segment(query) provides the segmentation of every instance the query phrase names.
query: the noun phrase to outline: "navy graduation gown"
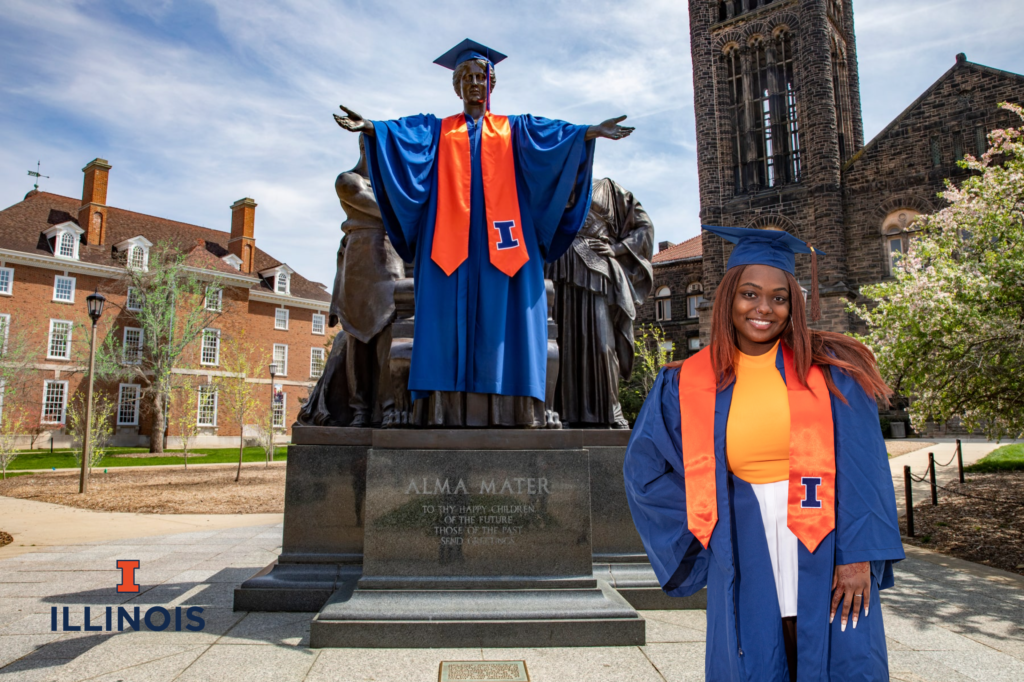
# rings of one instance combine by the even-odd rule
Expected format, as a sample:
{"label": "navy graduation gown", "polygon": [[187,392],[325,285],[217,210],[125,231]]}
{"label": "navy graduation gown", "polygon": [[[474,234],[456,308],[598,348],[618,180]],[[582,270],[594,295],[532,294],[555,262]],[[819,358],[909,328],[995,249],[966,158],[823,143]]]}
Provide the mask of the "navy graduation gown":
{"label": "navy graduation gown", "polygon": [[[732,396],[732,386],[717,394],[715,412],[716,483],[719,519],[706,550],[688,531],[681,445],[678,380],[680,369],[662,369],[636,421],[625,458],[624,471],[626,490],[633,518],[662,587],[670,596],[687,596],[707,586],[706,680],[717,682],[785,682],[789,679],[777,596],[761,514],[752,486],[727,472],[725,433]],[[893,585],[892,562],[904,558],[897,520],[894,491],[875,401],[848,375],[832,367],[832,377],[849,404],[832,396],[836,454],[836,527],[812,554],[800,543],[797,629],[799,680],[841,682],[889,680],[879,591]],[[840,633],[840,617],[828,623],[834,565],[870,561],[872,580],[869,615]],[[780,348],[775,364],[785,379]]]}
{"label": "navy graduation gown", "polygon": [[547,305],[542,264],[556,259],[567,249],[586,218],[590,202],[594,141],[585,141],[586,127],[530,116],[509,116],[521,219],[529,261],[511,278],[490,264],[480,155],[481,125],[467,116],[472,163],[471,208],[468,258],[449,277],[431,258],[437,203],[437,153],[442,119],[424,114],[391,121],[374,121],[375,134],[366,148],[371,181],[391,243],[404,260],[415,263],[416,326],[409,381],[413,399],[426,398],[432,391],[459,391],[533,397],[544,402],[547,358]]}

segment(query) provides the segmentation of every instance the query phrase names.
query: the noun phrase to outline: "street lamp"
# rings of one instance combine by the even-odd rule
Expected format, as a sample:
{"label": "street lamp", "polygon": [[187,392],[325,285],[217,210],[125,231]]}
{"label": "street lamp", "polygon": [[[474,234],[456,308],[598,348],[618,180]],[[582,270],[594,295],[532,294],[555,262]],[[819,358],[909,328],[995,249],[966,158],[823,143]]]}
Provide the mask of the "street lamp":
{"label": "street lamp", "polygon": [[274,441],[274,414],[276,394],[274,385],[274,381],[278,368],[276,363],[271,363],[268,368],[271,380],[270,385],[271,390],[270,411],[270,420],[268,437],[269,439],[269,453],[267,456],[267,466],[269,466],[269,462],[272,461],[275,450]]}
{"label": "street lamp", "polygon": [[91,434],[94,380],[95,369],[96,331],[97,322],[102,314],[106,298],[96,291],[86,299],[88,314],[92,321],[92,327],[90,347],[90,358],[85,421],[85,430],[83,438],[83,446],[80,481],[80,494],[86,493],[88,486],[88,477],[89,461],[91,457]]}

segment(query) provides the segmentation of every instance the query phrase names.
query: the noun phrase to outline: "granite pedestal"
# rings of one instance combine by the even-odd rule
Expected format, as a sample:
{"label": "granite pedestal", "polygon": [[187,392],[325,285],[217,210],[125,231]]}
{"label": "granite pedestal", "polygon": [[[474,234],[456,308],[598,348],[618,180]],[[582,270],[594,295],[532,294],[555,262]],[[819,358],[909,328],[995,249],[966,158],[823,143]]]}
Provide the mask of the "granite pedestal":
{"label": "granite pedestal", "polygon": [[[462,451],[585,450],[589,457],[592,555],[589,579],[600,579],[625,598],[636,609],[677,609],[704,608],[704,592],[686,599],[669,598],[661,591],[632,522],[622,483],[622,463],[630,432],[611,430],[382,430],[295,426],[289,452],[283,541],[280,559],[243,583],[235,592],[235,610],[272,611],[308,611],[320,609],[335,592],[352,594],[363,570],[367,458],[371,448],[380,451],[414,449]],[[399,576],[368,576],[364,584],[368,589],[374,580],[397,580]],[[427,586],[427,576],[419,576],[419,587]],[[569,590],[565,575],[557,579]],[[485,585],[480,577],[476,578],[478,587]]]}

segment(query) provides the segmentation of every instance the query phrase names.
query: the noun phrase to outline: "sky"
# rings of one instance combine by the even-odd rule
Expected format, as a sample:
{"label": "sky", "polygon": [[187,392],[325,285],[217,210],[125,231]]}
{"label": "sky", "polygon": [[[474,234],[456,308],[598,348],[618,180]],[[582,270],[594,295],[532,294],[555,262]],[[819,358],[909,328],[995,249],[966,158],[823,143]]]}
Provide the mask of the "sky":
{"label": "sky", "polygon": [[[498,68],[492,108],[500,114],[530,113],[589,125],[625,113],[637,132],[623,141],[598,140],[594,177],[611,177],[635,194],[654,221],[657,241],[679,242],[699,233],[699,206],[687,4],[679,0],[462,2],[447,0],[208,0],[3,0],[0,19],[0,208],[19,202],[34,182],[26,173],[42,162],[41,190],[80,198],[83,166],[96,156],[112,163],[107,205],[228,231],[231,203],[244,196],[256,199],[256,245],[312,280],[331,284],[343,213],[332,188],[336,175],[356,164],[357,137],[338,128],[331,115],[343,103],[369,119],[386,119],[423,112],[446,116],[462,108],[451,86],[451,72],[431,62],[467,36],[510,55]],[[958,51],[973,62],[1024,73],[1024,11],[1015,0],[854,0],[865,134],[870,140],[953,64]]]}

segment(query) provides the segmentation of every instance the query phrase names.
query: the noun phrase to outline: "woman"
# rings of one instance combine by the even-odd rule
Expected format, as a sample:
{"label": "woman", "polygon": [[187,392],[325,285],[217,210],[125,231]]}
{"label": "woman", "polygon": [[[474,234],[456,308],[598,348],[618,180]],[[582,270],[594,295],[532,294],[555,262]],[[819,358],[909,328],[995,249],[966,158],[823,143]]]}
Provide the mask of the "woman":
{"label": "woman", "polygon": [[633,518],[664,590],[672,596],[685,596],[708,587],[706,679],[760,682],[795,680],[888,680],[887,657],[878,591],[894,584],[891,563],[904,557],[897,521],[894,492],[875,400],[886,401],[890,392],[878,372],[870,350],[844,335],[808,330],[801,289],[795,277],[795,253],[812,253],[805,243],[782,231],[705,227],[736,244],[714,301],[711,345],[684,362],[670,364],[660,374],[637,419],[626,455],[624,475]]}

